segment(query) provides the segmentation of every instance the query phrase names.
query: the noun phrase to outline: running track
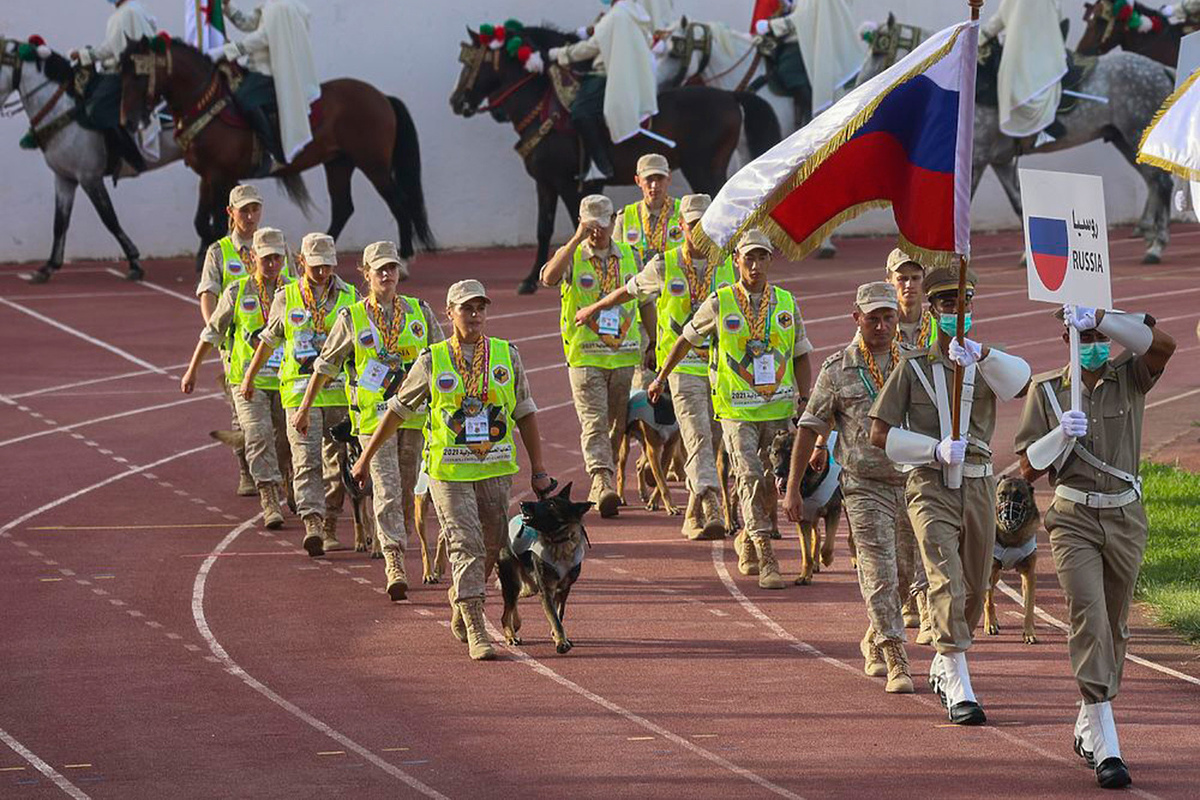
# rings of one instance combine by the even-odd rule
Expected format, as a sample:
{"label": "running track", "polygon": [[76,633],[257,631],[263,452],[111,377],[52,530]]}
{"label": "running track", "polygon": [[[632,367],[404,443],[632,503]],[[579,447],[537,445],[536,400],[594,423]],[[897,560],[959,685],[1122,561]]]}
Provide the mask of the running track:
{"label": "running track", "polygon": [[[178,377],[200,327],[187,263],[151,262],[144,286],[119,281],[100,263],[69,265],[47,286],[25,285],[16,266],[0,267],[0,323],[6,345],[0,376],[0,448],[5,478],[0,511],[0,795],[7,798],[308,797],[762,797],[1095,796],[1094,781],[1069,748],[1076,693],[1058,620],[1065,616],[1047,547],[1040,562],[1038,645],[1021,644],[1017,602],[1000,598],[1001,636],[981,637],[972,653],[974,683],[991,721],[979,730],[950,727],[922,680],[931,651],[910,644],[917,696],[886,696],[881,681],[863,677],[857,647],[866,618],[844,549],[813,585],[766,593],[738,573],[729,543],[685,543],[674,520],[628,507],[617,521],[591,520],[592,549],[566,619],[573,653],[555,656],[537,601],[523,601],[526,645],[493,663],[473,664],[449,632],[444,587],[414,587],[409,603],[390,605],[382,596],[382,564],[349,551],[311,560],[299,548],[299,522],[272,533],[256,526],[257,500],[234,496],[233,458],[206,433],[229,423],[211,362],[195,397],[178,394]],[[1193,797],[1200,782],[1200,668],[1195,652],[1140,617],[1118,710],[1124,748],[1140,797]],[[423,256],[405,289],[440,307],[447,284],[466,275],[482,277],[495,294],[490,333],[518,341],[535,390],[552,475],[582,481],[577,428],[557,334],[557,295],[518,297],[510,291],[531,256],[524,250]],[[1114,235],[1115,295],[1124,308],[1153,312],[1181,349],[1151,398],[1146,447],[1193,437],[1200,380],[1193,368],[1200,303],[1200,229],[1177,226],[1165,265],[1140,267],[1140,243]],[[1012,347],[1041,371],[1061,364],[1063,349],[1046,307],[1026,302],[1016,235],[977,236],[979,337]],[[846,240],[836,261],[776,265],[774,277],[795,291],[820,359],[846,341],[853,286],[881,277],[888,240]],[[998,469],[1009,465],[1018,405],[1005,407],[996,437]],[[779,550],[789,573],[797,568],[798,549],[792,534]],[[493,594],[487,612],[498,623],[500,598]],[[407,572],[421,574],[415,551]]]}

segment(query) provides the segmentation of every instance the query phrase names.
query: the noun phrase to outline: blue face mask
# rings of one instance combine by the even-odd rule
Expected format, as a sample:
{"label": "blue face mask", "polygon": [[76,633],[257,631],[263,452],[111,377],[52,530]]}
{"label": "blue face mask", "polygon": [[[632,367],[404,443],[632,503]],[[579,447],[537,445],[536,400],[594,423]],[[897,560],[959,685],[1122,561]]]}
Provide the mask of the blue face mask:
{"label": "blue face mask", "polygon": [[1080,362],[1083,369],[1090,371],[1096,371],[1102,368],[1109,359],[1110,355],[1110,342],[1095,342],[1093,343],[1085,343],[1080,345]]}
{"label": "blue face mask", "polygon": [[[950,314],[939,314],[939,329],[944,333],[950,336],[956,335],[957,331],[957,314],[952,313]],[[972,324],[972,316],[970,312],[964,313],[964,334],[970,331]]]}

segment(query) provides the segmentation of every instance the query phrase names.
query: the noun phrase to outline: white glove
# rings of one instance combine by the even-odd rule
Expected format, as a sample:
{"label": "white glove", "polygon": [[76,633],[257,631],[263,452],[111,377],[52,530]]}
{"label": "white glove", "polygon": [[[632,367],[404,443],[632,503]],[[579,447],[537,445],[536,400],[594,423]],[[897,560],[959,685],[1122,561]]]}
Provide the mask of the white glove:
{"label": "white glove", "polygon": [[935,450],[935,456],[936,460],[943,464],[954,465],[964,463],[967,444],[964,439],[954,439],[947,437],[938,444]]}
{"label": "white glove", "polygon": [[1063,431],[1066,435],[1075,438],[1079,438],[1085,436],[1088,430],[1088,420],[1087,415],[1080,411],[1076,410],[1069,410],[1064,412],[1061,418],[1061,423]]}
{"label": "white glove", "polygon": [[1095,328],[1097,324],[1096,317],[1096,309],[1087,307],[1079,306],[1064,305],[1064,320],[1067,325],[1074,328],[1079,331],[1087,331]]}
{"label": "white glove", "polygon": [[755,33],[761,36],[767,35],[770,29],[769,21],[765,19],[760,19],[755,24]]}
{"label": "white glove", "polygon": [[959,346],[957,338],[953,338],[950,342],[948,352],[950,359],[964,368],[976,363],[981,359],[982,347],[979,343],[964,337],[963,344]]}
{"label": "white glove", "polygon": [[580,40],[585,40],[591,38],[591,30],[586,26],[582,26],[577,29],[576,34]]}
{"label": "white glove", "polygon": [[565,67],[570,65],[570,61],[566,54],[566,47],[555,47],[548,50],[547,54],[550,59]]}

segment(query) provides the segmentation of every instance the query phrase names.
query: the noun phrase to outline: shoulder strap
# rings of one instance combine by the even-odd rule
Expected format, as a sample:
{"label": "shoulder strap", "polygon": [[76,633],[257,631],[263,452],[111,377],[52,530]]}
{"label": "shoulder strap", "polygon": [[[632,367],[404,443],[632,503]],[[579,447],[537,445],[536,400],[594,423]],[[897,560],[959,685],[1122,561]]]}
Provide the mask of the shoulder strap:
{"label": "shoulder strap", "polygon": [[[1137,476],[1111,466],[1098,458],[1088,450],[1076,439],[1073,445],[1071,452],[1091,467],[1129,484],[1140,491],[1141,482]],[[1041,384],[1053,412],[1060,423],[1063,414],[1063,410],[1059,401],[1048,380],[1047,381]]]}

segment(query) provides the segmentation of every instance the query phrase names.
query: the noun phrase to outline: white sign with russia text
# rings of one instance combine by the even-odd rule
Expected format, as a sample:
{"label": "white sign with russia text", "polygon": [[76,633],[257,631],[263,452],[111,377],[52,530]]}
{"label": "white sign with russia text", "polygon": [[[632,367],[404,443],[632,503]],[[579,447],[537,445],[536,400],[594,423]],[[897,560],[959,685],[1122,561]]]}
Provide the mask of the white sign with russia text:
{"label": "white sign with russia text", "polygon": [[1019,169],[1026,251],[1029,299],[1059,304],[1067,303],[1096,308],[1112,308],[1111,263],[1109,257],[1103,183],[1100,176],[1027,169]]}

